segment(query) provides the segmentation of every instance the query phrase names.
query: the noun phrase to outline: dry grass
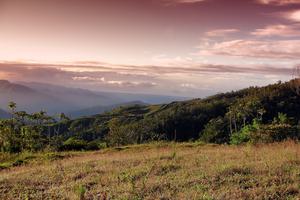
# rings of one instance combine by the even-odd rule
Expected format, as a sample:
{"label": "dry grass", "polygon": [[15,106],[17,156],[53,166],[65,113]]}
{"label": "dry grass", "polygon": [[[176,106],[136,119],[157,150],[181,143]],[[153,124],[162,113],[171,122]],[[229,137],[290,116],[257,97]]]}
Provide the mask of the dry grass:
{"label": "dry grass", "polygon": [[239,147],[231,146],[199,145],[191,143],[183,144],[155,144],[85,153],[63,159],[40,163],[32,163],[0,171],[0,199],[113,199],[189,199],[300,199],[300,145],[292,142],[285,143],[257,146],[245,146]]}

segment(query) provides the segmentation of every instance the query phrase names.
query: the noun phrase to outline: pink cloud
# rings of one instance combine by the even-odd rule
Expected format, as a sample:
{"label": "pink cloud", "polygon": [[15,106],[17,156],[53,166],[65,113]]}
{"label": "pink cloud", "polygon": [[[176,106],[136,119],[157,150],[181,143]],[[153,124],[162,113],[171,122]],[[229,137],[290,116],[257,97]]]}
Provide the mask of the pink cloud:
{"label": "pink cloud", "polygon": [[284,18],[285,17],[287,19],[292,20],[290,21],[300,22],[300,10],[295,10],[287,12],[286,12],[282,14]]}
{"label": "pink cloud", "polygon": [[[165,79],[167,77],[175,78],[174,74],[180,74],[184,75],[195,74],[206,74],[243,73],[269,74],[267,75],[274,74],[291,74],[291,69],[281,66],[251,65],[221,65],[205,63],[199,63],[185,67],[179,66],[166,66],[162,65],[150,66],[138,65],[126,66],[126,73],[146,72],[148,74],[156,74],[156,77],[148,76],[138,76],[134,75],[133,77],[127,75],[120,75],[117,73],[119,69],[114,67],[109,69],[102,66],[96,65],[95,68],[110,70],[105,72],[96,71],[92,72],[81,70],[83,71],[61,70],[68,68],[68,65],[58,65],[54,66],[50,64],[36,63],[37,64],[25,63],[6,63],[0,61],[0,74],[10,74],[13,76],[5,77],[14,80],[28,81],[49,82],[55,82],[60,83],[61,81],[80,82],[92,82],[105,83],[113,85],[126,85],[126,83],[131,82],[131,85],[150,85],[155,86],[160,79],[161,78]],[[87,66],[77,66],[83,69]]]}
{"label": "pink cloud", "polygon": [[206,31],[206,36],[211,37],[223,37],[229,34],[236,33],[240,31],[236,29],[216,29],[218,30],[214,30],[207,32]]}
{"label": "pink cloud", "polygon": [[285,5],[296,4],[300,4],[300,1],[298,0],[257,0],[258,3],[269,5],[269,4],[272,5]]}
{"label": "pink cloud", "polygon": [[130,81],[108,81],[105,83],[113,85],[120,87],[143,87],[145,88],[157,86],[157,83],[153,82],[146,82]]}
{"label": "pink cloud", "polygon": [[266,26],[266,27],[261,29],[257,29],[253,32],[250,34],[257,36],[263,37],[268,36],[280,36],[284,37],[299,36],[300,34],[300,29],[299,31],[300,26],[298,25],[285,25],[280,24],[276,25],[272,25]]}
{"label": "pink cloud", "polygon": [[106,80],[105,77],[86,76],[76,76],[71,78],[73,79],[71,80],[80,82],[101,83],[106,85],[110,85],[120,87],[145,87],[143,88],[153,87],[157,85],[158,84],[154,82],[136,81],[132,81],[114,80]]}
{"label": "pink cloud", "polygon": [[179,85],[184,88],[189,88],[193,89],[197,88],[195,84],[189,83],[183,83]]}
{"label": "pink cloud", "polygon": [[162,2],[166,5],[186,4],[198,3],[200,2],[209,1],[207,0],[162,0]]}
{"label": "pink cloud", "polygon": [[195,3],[199,2],[208,1],[206,0],[175,0],[175,2],[182,3]]}
{"label": "pink cloud", "polygon": [[232,56],[251,57],[259,58],[282,59],[300,59],[300,40],[294,40],[274,41],[270,41],[248,40],[234,40],[232,41],[228,41],[217,43],[211,44],[206,46],[205,45],[206,49],[200,51],[200,55],[223,55]]}
{"label": "pink cloud", "polygon": [[78,81],[90,81],[101,82],[105,82],[105,78],[103,77],[96,77],[82,76],[76,76],[71,78],[73,79],[71,80]]}

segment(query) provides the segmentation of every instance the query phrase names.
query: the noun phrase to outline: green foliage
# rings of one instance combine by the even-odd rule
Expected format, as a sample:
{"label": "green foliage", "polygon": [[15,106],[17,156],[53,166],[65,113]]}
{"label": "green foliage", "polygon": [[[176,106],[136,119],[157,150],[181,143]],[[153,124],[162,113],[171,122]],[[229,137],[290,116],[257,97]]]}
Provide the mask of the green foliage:
{"label": "green foliage", "polygon": [[88,150],[98,150],[102,149],[107,148],[107,144],[104,142],[99,141],[95,140],[95,141],[88,142],[85,149]]}
{"label": "green foliage", "polygon": [[19,134],[15,129],[15,125],[12,118],[9,120],[1,121],[0,124],[0,143],[1,151],[4,152],[8,152],[13,153],[20,152],[22,148],[21,147],[21,137],[20,139]]}
{"label": "green foliage", "polygon": [[39,151],[45,149],[49,145],[53,144],[51,136],[50,127],[50,123],[54,123],[54,119],[47,115],[45,111],[41,111],[33,114],[29,114],[24,111],[16,111],[17,107],[16,103],[10,102],[8,107],[10,108],[12,116],[11,119],[1,120],[0,123],[0,151],[5,152],[16,153],[24,151],[31,151],[29,152]]}
{"label": "green foliage", "polygon": [[256,118],[251,125],[247,125],[243,127],[240,131],[232,134],[230,138],[230,143],[234,145],[237,145],[249,142],[252,138],[251,137],[252,133],[258,131],[260,126],[259,122]]}
{"label": "green foliage", "polygon": [[65,150],[85,150],[87,147],[88,143],[86,141],[82,140],[81,140],[74,138],[70,137],[72,138],[70,138],[63,143],[62,149]]}
{"label": "green foliage", "polygon": [[46,142],[44,137],[41,135],[42,129],[42,127],[38,126],[23,126],[25,127],[21,127],[20,134],[21,132],[22,144],[22,148],[23,150],[32,151],[38,151],[43,149]]}
{"label": "green foliage", "polygon": [[285,114],[280,112],[279,111],[278,116],[277,118],[274,118],[273,123],[276,124],[287,124],[288,123],[288,119],[287,114]]}
{"label": "green foliage", "polygon": [[205,127],[201,135],[200,140],[207,143],[224,143],[228,141],[228,137],[226,133],[226,129],[227,123],[222,117],[218,117],[209,121],[205,126]]}
{"label": "green foliage", "polygon": [[270,124],[266,125],[262,125],[260,129],[256,131],[251,133],[251,142],[254,143],[264,143],[279,142],[288,139],[292,139],[296,140],[300,138],[299,131],[297,128],[289,124]]}
{"label": "green foliage", "polygon": [[129,133],[126,129],[126,127],[124,127],[118,119],[112,119],[109,123],[109,132],[106,138],[107,141],[109,141],[111,145],[114,145],[118,146],[130,143],[130,141],[132,138],[131,139]]}
{"label": "green foliage", "polygon": [[258,120],[254,120],[252,125],[247,125],[244,127],[237,133],[232,134],[231,139],[231,144],[235,144],[235,145],[249,142],[252,143],[264,143],[279,142],[288,139],[298,140],[300,138],[299,131],[298,127],[287,123],[288,121],[288,117],[287,115],[282,113],[278,113],[278,117],[274,119],[272,123],[270,124],[261,124]]}

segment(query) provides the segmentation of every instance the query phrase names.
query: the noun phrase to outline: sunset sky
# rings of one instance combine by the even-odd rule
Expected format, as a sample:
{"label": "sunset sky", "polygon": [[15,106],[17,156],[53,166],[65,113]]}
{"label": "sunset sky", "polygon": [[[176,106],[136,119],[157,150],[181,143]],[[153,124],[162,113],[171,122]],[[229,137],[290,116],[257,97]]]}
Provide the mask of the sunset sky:
{"label": "sunset sky", "polygon": [[195,97],[201,97],[220,92],[228,91],[254,85],[263,85],[281,80],[285,81],[293,78],[293,68],[300,63],[300,0],[28,0],[24,1],[16,0],[0,0],[0,79],[5,79],[13,81],[27,81],[42,82],[101,91],[122,91],[126,92],[160,94]]}

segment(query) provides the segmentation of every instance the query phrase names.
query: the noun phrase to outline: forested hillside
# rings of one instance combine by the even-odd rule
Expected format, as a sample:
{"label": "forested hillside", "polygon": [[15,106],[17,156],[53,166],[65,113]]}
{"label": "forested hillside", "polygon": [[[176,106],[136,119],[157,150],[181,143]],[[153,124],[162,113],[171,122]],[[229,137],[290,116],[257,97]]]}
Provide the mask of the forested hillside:
{"label": "forested hillside", "polygon": [[[103,114],[71,120],[63,114],[60,121],[48,117],[44,112],[29,115],[21,112],[16,112],[14,105],[10,105],[16,118],[2,121],[0,128],[0,140],[3,151],[10,151],[10,145],[18,144],[12,140],[18,140],[19,146],[13,151],[30,150],[39,150],[47,146],[58,150],[83,149],[97,149],[108,145],[113,146],[148,142],[155,140],[173,140],[180,141],[199,140],[210,143],[224,143],[239,144],[248,142],[253,143],[281,141],[287,139],[299,139],[300,97],[292,88],[292,82],[279,83],[263,87],[252,87],[238,91],[220,94],[203,99],[197,99],[160,105],[135,105],[128,107],[121,107]],[[9,131],[13,134],[6,135]]]}

